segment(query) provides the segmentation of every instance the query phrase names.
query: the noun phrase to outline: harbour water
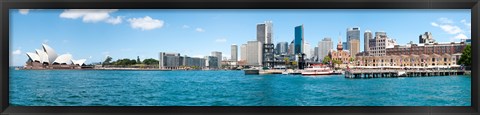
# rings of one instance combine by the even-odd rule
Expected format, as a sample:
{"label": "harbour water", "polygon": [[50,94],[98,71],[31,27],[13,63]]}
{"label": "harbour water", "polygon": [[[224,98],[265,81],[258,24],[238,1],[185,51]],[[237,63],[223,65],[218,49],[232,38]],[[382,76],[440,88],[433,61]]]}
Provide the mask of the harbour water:
{"label": "harbour water", "polygon": [[125,71],[103,70],[17,70],[10,68],[10,104],[16,106],[471,106],[471,76],[446,76],[391,78],[359,79],[346,79],[341,75],[321,76],[283,75],[279,74],[269,75],[244,75],[243,71]]}

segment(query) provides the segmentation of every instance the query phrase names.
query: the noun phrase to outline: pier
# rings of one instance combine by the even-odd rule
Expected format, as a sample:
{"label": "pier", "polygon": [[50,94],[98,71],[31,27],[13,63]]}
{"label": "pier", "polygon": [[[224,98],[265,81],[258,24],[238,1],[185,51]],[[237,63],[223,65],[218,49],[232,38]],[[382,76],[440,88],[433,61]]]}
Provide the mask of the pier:
{"label": "pier", "polygon": [[345,78],[376,78],[395,77],[415,77],[434,76],[442,76],[459,75],[463,75],[468,71],[464,70],[389,70],[369,69],[351,69],[353,70],[349,70],[345,71]]}

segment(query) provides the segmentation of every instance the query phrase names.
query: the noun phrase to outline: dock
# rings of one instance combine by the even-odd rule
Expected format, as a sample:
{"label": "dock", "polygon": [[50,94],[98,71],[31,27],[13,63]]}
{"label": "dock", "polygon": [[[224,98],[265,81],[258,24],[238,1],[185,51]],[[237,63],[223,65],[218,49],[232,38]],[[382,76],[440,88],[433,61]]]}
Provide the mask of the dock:
{"label": "dock", "polygon": [[434,76],[442,76],[459,75],[463,75],[467,72],[464,70],[389,70],[369,69],[351,69],[353,70],[349,70],[345,71],[345,78],[374,78],[403,77],[415,77]]}

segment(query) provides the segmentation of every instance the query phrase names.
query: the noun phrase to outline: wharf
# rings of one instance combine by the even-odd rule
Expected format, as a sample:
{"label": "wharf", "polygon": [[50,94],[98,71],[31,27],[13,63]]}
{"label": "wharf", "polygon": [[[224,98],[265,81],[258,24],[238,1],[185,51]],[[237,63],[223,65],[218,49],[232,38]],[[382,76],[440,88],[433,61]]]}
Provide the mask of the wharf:
{"label": "wharf", "polygon": [[349,70],[345,71],[345,78],[375,78],[394,77],[414,77],[433,76],[442,76],[459,75],[463,75],[467,72],[464,70],[389,70],[369,69],[351,69],[353,70]]}

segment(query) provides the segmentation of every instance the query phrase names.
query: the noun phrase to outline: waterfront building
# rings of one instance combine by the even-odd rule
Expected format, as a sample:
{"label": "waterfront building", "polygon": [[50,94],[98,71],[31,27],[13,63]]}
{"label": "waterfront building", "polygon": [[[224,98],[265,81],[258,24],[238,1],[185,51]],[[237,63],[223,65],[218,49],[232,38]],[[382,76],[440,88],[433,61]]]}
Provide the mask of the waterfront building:
{"label": "waterfront building", "polygon": [[221,64],[218,60],[218,57],[214,56],[205,56],[205,64],[206,68],[211,69],[219,69],[220,66],[218,65]]}
{"label": "waterfront building", "polygon": [[366,30],[364,34],[364,52],[368,52],[369,50],[369,41],[374,38],[373,37],[371,30],[370,32],[370,30]]}
{"label": "waterfront building", "polygon": [[434,43],[435,41],[433,37],[431,32],[426,32],[423,34],[419,35],[419,43],[421,44],[430,43]]}
{"label": "waterfront building", "polygon": [[160,52],[159,55],[159,69],[178,69],[180,65],[180,54],[178,53],[172,53]]}
{"label": "waterfront building", "polygon": [[337,45],[337,49],[336,51],[332,50],[334,49],[330,50],[328,57],[329,56],[331,60],[335,60],[339,61],[343,64],[348,64],[350,60],[351,56],[350,57],[350,52],[346,50],[343,50],[343,45],[341,41],[341,38],[339,38],[339,41]]}
{"label": "waterfront building", "polygon": [[351,54],[350,55],[354,57],[356,54],[360,52],[360,41],[357,39],[352,39],[349,41],[350,47],[349,45],[350,49],[351,50],[349,50]]}
{"label": "waterfront building", "polygon": [[321,39],[323,40],[318,43],[318,56],[317,56],[320,62],[321,59],[322,61],[323,59],[323,58],[329,54],[329,51],[333,49],[333,43],[331,38],[327,37],[323,39]]}
{"label": "waterfront building", "polygon": [[86,60],[86,59],[75,60],[73,59],[71,54],[65,54],[58,56],[54,49],[49,46],[46,44],[42,44],[42,49],[35,49],[36,53],[27,52],[26,54],[28,58],[28,59],[25,66],[24,64],[24,69],[80,69],[84,64]]}
{"label": "waterfront building", "polygon": [[240,53],[241,51],[241,56],[240,61],[246,61],[247,57],[247,44],[242,44],[240,50],[241,50]]}
{"label": "waterfront building", "polygon": [[294,52],[292,53],[297,54],[299,54],[303,52],[304,36],[304,29],[303,24],[299,26],[296,26],[294,30],[295,32],[294,46],[294,50],[293,48]]}
{"label": "waterfront building", "polygon": [[369,39],[369,49],[367,53],[368,54],[371,56],[382,56],[386,55],[386,49],[389,48],[393,48],[396,43],[397,42],[393,39],[389,38],[386,34],[386,32],[375,32],[375,36],[374,39]]}
{"label": "waterfront building", "polygon": [[247,65],[256,66],[261,66],[263,61],[262,60],[262,43],[258,41],[248,41],[247,44],[247,52],[246,50],[247,56]]}
{"label": "waterfront building", "polygon": [[[458,66],[456,63],[460,57],[463,51],[466,46],[466,42],[454,43],[456,42],[442,43],[425,43],[415,44],[411,43],[404,45],[394,45],[394,47],[386,48],[386,55],[378,56],[373,55],[368,55],[357,54],[356,59],[356,65],[359,66],[417,66],[421,67],[436,66]],[[431,37],[425,37],[427,41],[423,41],[425,42],[432,41],[436,41]],[[426,33],[427,36],[431,36],[431,34]]]}
{"label": "waterfront building", "polygon": [[274,45],[272,41],[273,41],[273,26],[272,21],[266,21],[263,23],[257,24],[257,41],[261,42],[262,44],[262,50],[261,54],[262,58],[262,65],[266,66],[267,67],[273,67],[274,57]]}
{"label": "waterfront building", "polygon": [[234,62],[238,61],[238,46],[236,44],[232,44],[234,45],[231,45],[231,61],[235,61]]}
{"label": "waterfront building", "polygon": [[347,42],[346,40],[347,44],[345,46],[344,44],[344,49],[346,50],[350,50],[351,52],[351,46],[350,48],[351,44],[350,45],[351,41],[351,40],[355,39],[359,41],[360,41],[360,28],[358,27],[355,27],[351,28],[347,28],[347,35],[346,33],[347,37],[346,35]]}
{"label": "waterfront building", "polygon": [[438,55],[445,54],[450,54],[450,55],[458,53],[462,53],[464,49],[466,46],[465,42],[455,43],[456,42],[452,42],[448,43],[443,43],[423,44],[409,44],[401,46],[400,45],[396,45],[392,48],[387,48],[387,55],[420,55],[425,54],[429,55],[434,54],[440,54]]}
{"label": "waterfront building", "polygon": [[211,51],[211,56],[217,57],[218,61],[217,59],[218,65],[217,67],[221,68],[222,54],[222,52],[217,51],[213,51],[212,53]]}
{"label": "waterfront building", "polygon": [[281,42],[277,43],[277,47],[276,45],[277,50],[277,52],[276,50],[277,55],[284,55],[288,54],[288,46],[289,48],[288,42]]}

